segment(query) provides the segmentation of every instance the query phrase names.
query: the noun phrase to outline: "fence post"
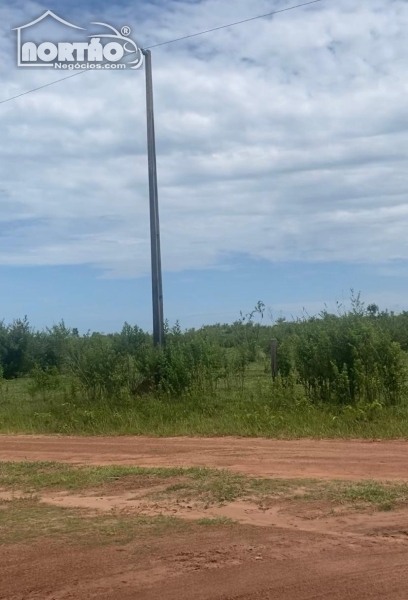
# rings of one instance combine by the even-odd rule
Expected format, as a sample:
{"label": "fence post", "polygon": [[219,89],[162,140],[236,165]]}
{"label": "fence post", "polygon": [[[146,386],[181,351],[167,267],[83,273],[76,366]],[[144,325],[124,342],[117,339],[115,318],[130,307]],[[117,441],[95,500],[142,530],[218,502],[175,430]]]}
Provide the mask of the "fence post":
{"label": "fence post", "polygon": [[272,378],[275,379],[278,373],[278,369],[277,348],[277,339],[271,339],[270,345],[271,353],[271,368]]}

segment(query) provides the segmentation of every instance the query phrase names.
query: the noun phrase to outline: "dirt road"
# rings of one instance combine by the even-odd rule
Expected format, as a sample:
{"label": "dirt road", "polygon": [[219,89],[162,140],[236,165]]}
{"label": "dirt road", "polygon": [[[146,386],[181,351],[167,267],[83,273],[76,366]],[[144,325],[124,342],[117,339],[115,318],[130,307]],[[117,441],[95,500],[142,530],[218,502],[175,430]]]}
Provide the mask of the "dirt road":
{"label": "dirt road", "polygon": [[0,461],[56,461],[83,464],[116,464],[146,466],[195,466],[224,468],[258,477],[338,479],[357,480],[368,479],[391,480],[408,480],[408,442],[391,441],[377,442],[333,440],[302,440],[286,441],[259,439],[229,438],[159,438],[137,437],[69,437],[47,436],[0,436]]}
{"label": "dirt road", "polygon": [[48,540],[28,545],[17,544],[11,547],[0,547],[1,571],[0,599],[5,600],[230,600],[384,600],[405,600],[408,596],[407,567],[407,546],[402,543],[378,543],[369,539],[339,539],[312,533],[274,530],[263,528],[238,527],[231,530],[203,531],[194,535],[181,534],[142,542],[137,540],[126,547],[110,546],[79,547]]}
{"label": "dirt road", "polygon": [[[130,543],[106,542],[102,544],[90,533],[85,545],[73,539],[69,542],[46,530],[35,539],[0,544],[0,600],[134,600],[307,600],[327,598],[334,600],[406,600],[408,596],[408,507],[403,502],[395,511],[379,512],[369,508],[358,509],[315,501],[309,504],[279,499],[267,509],[237,503],[208,510],[204,516],[231,516],[239,522],[233,525],[191,523],[192,529],[157,535],[136,532]],[[295,441],[227,438],[184,438],[108,437],[0,436],[0,461],[55,461],[82,464],[118,464],[148,466],[196,466],[224,468],[259,477],[291,478],[408,480],[408,442],[324,441],[302,440]],[[64,494],[59,491],[43,502],[98,513],[100,505],[114,518],[137,511],[139,488],[118,488],[119,497],[105,496],[101,490]],[[0,530],[7,517],[7,501],[0,502]],[[174,507],[175,516],[182,517],[192,506]],[[166,515],[155,497],[155,514]],[[30,517],[31,529],[36,527],[34,513]]]}

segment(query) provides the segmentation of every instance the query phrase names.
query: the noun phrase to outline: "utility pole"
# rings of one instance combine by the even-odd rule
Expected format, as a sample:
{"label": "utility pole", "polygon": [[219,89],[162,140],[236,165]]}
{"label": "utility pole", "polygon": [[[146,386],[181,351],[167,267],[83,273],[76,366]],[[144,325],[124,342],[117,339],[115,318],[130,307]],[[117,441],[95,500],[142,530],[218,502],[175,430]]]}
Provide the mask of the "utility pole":
{"label": "utility pole", "polygon": [[153,318],[153,337],[154,345],[160,348],[163,346],[164,336],[163,298],[162,281],[159,212],[155,138],[152,70],[152,66],[151,51],[142,49],[145,59],[146,91],[147,123],[148,161],[149,181],[150,226],[151,244],[151,262],[152,284]]}

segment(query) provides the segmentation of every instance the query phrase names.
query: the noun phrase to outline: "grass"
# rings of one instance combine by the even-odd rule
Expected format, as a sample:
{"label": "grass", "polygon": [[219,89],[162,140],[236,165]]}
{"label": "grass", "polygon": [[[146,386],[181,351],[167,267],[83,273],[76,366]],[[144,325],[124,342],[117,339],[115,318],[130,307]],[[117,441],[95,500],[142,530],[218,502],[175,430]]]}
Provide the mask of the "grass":
{"label": "grass", "polygon": [[146,468],[119,466],[93,467],[88,466],[74,467],[62,463],[46,462],[37,462],[33,463],[27,462],[0,462],[0,487],[11,489],[17,489],[27,492],[34,492],[43,490],[58,489],[71,490],[94,489],[113,482],[119,479],[143,477],[153,481],[161,481],[184,473],[184,469],[178,468],[171,469],[157,468]]}
{"label": "grass", "polygon": [[61,490],[74,491],[97,490],[105,494],[118,489],[136,489],[141,487],[146,491],[145,498],[154,500],[165,499],[175,502],[194,502],[208,507],[217,504],[227,504],[239,499],[249,499],[263,505],[266,500],[307,502],[319,500],[335,504],[360,505],[368,505],[381,510],[386,510],[401,506],[408,505],[408,484],[371,481],[355,482],[310,480],[257,479],[223,470],[196,468],[150,468],[111,466],[84,467],[55,463],[7,463],[0,463],[0,488],[8,490],[16,490],[35,495],[48,490]]}
{"label": "grass", "polygon": [[177,518],[162,516],[150,517],[135,515],[125,515],[87,514],[84,510],[62,508],[47,505],[39,502],[35,498],[6,501],[0,501],[0,544],[8,544],[33,541],[40,538],[63,538],[67,541],[89,545],[116,544],[125,544],[131,541],[147,537],[169,535],[176,532],[186,531],[191,527],[189,523]]}
{"label": "grass", "polygon": [[83,509],[57,507],[41,502],[41,494],[51,490],[63,490],[74,492],[96,491],[101,495],[114,492],[116,485],[121,490],[132,490],[143,487],[144,501],[155,503],[159,500],[167,502],[169,506],[175,506],[181,502],[203,508],[230,503],[239,499],[257,503],[264,508],[274,503],[284,504],[288,502],[306,505],[315,502],[329,503],[334,507],[343,506],[348,510],[353,509],[392,510],[398,507],[408,506],[408,484],[383,483],[374,481],[358,482],[305,480],[256,479],[225,471],[210,469],[183,469],[123,467],[91,467],[73,466],[56,463],[27,463],[0,463],[0,490],[22,492],[26,496],[0,499],[0,544],[28,543],[40,539],[62,539],[68,543],[92,545],[123,544],[156,536],[170,536],[175,533],[187,532],[193,536],[198,527],[215,527],[230,526],[234,523],[226,517],[203,517],[193,521],[167,516],[147,516],[115,510],[106,513]]}
{"label": "grass", "polygon": [[408,484],[383,484],[373,481],[359,482],[351,484],[332,484],[331,488],[328,495],[331,501],[335,502],[338,501],[351,504],[362,503],[367,503],[373,505],[379,510],[385,511],[392,510],[398,506],[408,505]]}
{"label": "grass", "polygon": [[289,397],[273,387],[267,375],[247,379],[244,389],[219,389],[216,395],[192,394],[175,399],[143,396],[120,402],[104,400],[92,403],[71,396],[68,383],[60,389],[33,395],[30,391],[30,379],[22,379],[4,382],[0,396],[0,433],[102,435],[131,435],[176,436],[184,435],[213,436],[234,435],[248,437],[297,438],[305,437],[326,438],[408,439],[408,406],[375,408],[356,407],[314,406],[300,396],[296,398]]}
{"label": "grass", "polygon": [[[253,494],[259,495],[266,493],[278,495],[289,488],[298,486],[300,482],[269,479],[259,480],[250,478],[224,470],[201,468],[149,468],[125,466],[72,466],[67,464],[51,462],[0,462],[0,488],[20,491],[31,494],[49,490],[65,490],[69,491],[102,490],[106,493],[118,486],[122,489],[152,488],[151,497],[158,498],[171,498],[187,501],[192,500],[210,504],[231,502],[241,497]],[[155,487],[163,483],[164,489],[159,492],[155,492]]]}

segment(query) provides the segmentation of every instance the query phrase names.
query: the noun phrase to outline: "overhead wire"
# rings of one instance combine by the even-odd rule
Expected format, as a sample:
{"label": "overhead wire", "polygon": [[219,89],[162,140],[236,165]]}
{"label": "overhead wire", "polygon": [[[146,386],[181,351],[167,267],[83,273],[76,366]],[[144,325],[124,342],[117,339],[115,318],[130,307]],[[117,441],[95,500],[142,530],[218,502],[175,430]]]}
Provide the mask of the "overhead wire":
{"label": "overhead wire", "polygon": [[[242,20],[220,26],[198,32],[145,47],[142,49],[147,50],[193,38],[210,33],[232,27],[250,22],[255,20],[264,18],[306,6],[322,2],[322,0],[310,0],[310,1],[292,6]],[[66,80],[89,72],[88,68],[87,70],[83,70],[40,86],[36,87],[11,97],[1,100],[0,99],[0,104],[3,104],[40,90],[51,86]]]}

